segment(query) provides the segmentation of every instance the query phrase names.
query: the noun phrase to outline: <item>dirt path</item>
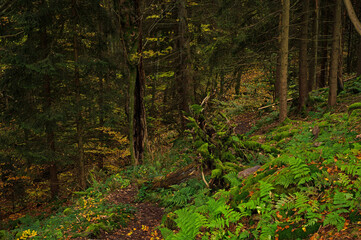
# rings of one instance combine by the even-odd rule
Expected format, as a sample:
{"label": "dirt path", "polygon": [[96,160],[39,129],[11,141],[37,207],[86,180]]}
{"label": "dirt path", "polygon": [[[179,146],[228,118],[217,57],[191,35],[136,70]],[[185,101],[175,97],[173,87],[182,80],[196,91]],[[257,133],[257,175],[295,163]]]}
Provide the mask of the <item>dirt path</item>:
{"label": "dirt path", "polygon": [[124,228],[121,228],[111,233],[105,233],[96,239],[123,240],[155,240],[162,239],[160,232],[156,227],[160,225],[162,217],[164,213],[164,208],[159,207],[156,203],[142,202],[135,202],[136,196],[138,192],[134,185],[127,188],[118,190],[114,192],[107,197],[107,200],[112,202],[116,204],[129,204],[136,208],[136,212],[134,216],[132,216],[128,223],[128,226]]}

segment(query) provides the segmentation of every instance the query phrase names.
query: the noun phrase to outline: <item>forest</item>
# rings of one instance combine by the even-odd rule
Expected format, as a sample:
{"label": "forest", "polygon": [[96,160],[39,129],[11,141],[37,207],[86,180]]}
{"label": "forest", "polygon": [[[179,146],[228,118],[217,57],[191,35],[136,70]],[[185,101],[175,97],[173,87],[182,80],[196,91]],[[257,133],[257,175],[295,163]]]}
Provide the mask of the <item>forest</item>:
{"label": "forest", "polygon": [[304,239],[361,239],[361,0],[4,0],[0,0],[0,240],[51,239],[143,239],[152,240],[233,239],[289,240]]}

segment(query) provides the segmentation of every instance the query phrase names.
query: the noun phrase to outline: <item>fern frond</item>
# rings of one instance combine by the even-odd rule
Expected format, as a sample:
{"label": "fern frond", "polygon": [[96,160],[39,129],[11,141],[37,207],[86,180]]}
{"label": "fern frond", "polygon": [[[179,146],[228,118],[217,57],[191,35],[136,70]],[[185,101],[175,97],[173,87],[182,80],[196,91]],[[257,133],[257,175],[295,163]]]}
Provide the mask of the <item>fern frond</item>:
{"label": "fern frond", "polygon": [[178,216],[175,220],[175,221],[180,229],[179,233],[178,233],[174,236],[178,237],[175,239],[193,239],[200,233],[199,230],[203,223],[204,218],[202,218],[200,214],[193,211],[187,208],[183,208],[176,211],[175,212]]}
{"label": "fern frond", "polygon": [[334,212],[330,212],[325,218],[323,224],[325,226],[329,224],[332,225],[336,226],[339,232],[344,227],[345,219],[341,216],[338,214]]}
{"label": "fern frond", "polygon": [[269,196],[270,192],[275,189],[272,185],[273,184],[269,183],[263,181],[259,181],[260,185],[260,198],[270,197]]}
{"label": "fern frond", "polygon": [[235,172],[231,172],[227,174],[224,177],[225,180],[230,183],[231,187],[235,187],[240,185],[243,182],[237,177],[237,173]]}

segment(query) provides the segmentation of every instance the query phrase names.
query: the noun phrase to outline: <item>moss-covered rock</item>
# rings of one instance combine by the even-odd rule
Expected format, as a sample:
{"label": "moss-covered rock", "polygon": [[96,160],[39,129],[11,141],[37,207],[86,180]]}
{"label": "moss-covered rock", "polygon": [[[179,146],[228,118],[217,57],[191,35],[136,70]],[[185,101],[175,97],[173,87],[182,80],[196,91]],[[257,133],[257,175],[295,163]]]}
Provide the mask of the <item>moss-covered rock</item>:
{"label": "moss-covered rock", "polygon": [[352,115],[350,114],[356,109],[361,109],[361,102],[356,102],[358,103],[351,104],[348,108],[348,115]]}

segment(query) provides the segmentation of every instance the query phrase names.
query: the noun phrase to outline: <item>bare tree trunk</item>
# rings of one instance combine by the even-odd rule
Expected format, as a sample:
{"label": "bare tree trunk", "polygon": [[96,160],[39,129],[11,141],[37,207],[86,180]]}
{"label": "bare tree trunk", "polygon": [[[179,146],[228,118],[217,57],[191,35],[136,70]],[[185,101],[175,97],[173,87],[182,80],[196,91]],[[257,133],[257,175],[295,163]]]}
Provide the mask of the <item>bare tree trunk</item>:
{"label": "bare tree trunk", "polygon": [[[99,115],[100,113],[99,120],[99,127],[102,128],[104,127],[104,80],[102,76],[99,76],[99,96],[98,100],[99,108]],[[104,165],[104,156],[101,152],[99,155],[98,153],[97,165],[99,169],[103,169]],[[99,131],[99,138],[100,144],[104,144],[103,142],[104,140],[102,131]]]}
{"label": "bare tree trunk", "polygon": [[334,21],[333,40],[332,45],[331,64],[330,69],[329,90],[328,105],[332,107],[336,104],[337,92],[338,71],[339,67],[340,42],[341,38],[341,8],[342,0],[335,0],[336,4],[335,3],[334,16]]}
{"label": "bare tree trunk", "polygon": [[319,43],[318,45],[319,37],[319,23],[320,19],[319,14],[319,0],[315,0],[315,15],[313,27],[313,42],[312,49],[311,53],[312,55],[310,63],[309,79],[308,84],[308,92],[312,91],[315,86],[316,86],[317,73],[318,59],[318,51]]}
{"label": "bare tree trunk", "polygon": [[309,12],[309,0],[305,0],[301,3],[303,4],[302,13],[303,11],[302,22],[301,33],[300,37],[299,66],[299,96],[298,111],[301,111],[304,106],[307,99],[308,91],[308,53],[307,55],[308,47],[308,21],[309,15],[308,10]]}
{"label": "bare tree trunk", "polygon": [[[49,171],[50,189],[51,194],[52,198],[58,197],[59,189],[59,184],[57,172],[57,165],[55,159],[54,161],[55,155],[55,146],[54,121],[50,121],[52,107],[51,86],[51,80],[49,75],[45,74],[43,78],[44,82],[44,112],[47,116],[45,124],[45,128],[47,148],[50,154],[50,165],[48,171]],[[41,32],[41,45],[44,51],[44,59],[48,57],[49,51],[49,40],[46,27],[42,25]],[[42,4],[45,4],[43,0]]]}
{"label": "bare tree trunk", "polygon": [[[278,54],[276,62],[276,74],[275,79],[274,94],[273,99],[275,102],[278,98],[279,100],[280,90],[280,78],[281,64],[280,62],[281,58],[280,54]],[[281,41],[282,23],[282,14],[280,14],[278,31],[279,31],[280,34],[278,38],[278,47],[281,48]]]}
{"label": "bare tree trunk", "polygon": [[74,19],[74,27],[73,31],[74,38],[73,36],[74,59],[74,82],[76,90],[75,97],[75,104],[77,109],[76,124],[78,152],[78,181],[81,189],[85,189],[86,185],[85,172],[84,145],[83,147],[83,125],[82,112],[80,87],[80,79],[78,63],[79,55],[79,46],[77,33],[77,29],[78,17],[76,7],[76,0],[72,0],[72,11]]}
{"label": "bare tree trunk", "polygon": [[359,38],[358,56],[357,65],[357,75],[360,76],[361,74],[361,35]]}
{"label": "bare tree trunk", "polygon": [[182,111],[189,112],[189,107],[191,95],[190,87],[191,85],[191,76],[190,53],[189,39],[187,35],[188,33],[187,11],[186,6],[187,0],[178,0],[178,17],[179,21],[178,28],[178,40],[177,45],[179,52],[179,70],[177,75],[178,89],[180,100],[180,114],[182,130],[183,132],[185,129],[186,122],[184,118]]}
{"label": "bare tree trunk", "polygon": [[282,0],[282,23],[281,36],[280,59],[280,82],[279,80],[280,86],[279,91],[280,95],[279,112],[279,119],[282,123],[287,117],[287,86],[288,66],[288,62],[289,30],[289,22],[290,4],[290,0]]}
{"label": "bare tree trunk", "polygon": [[147,137],[146,114],[144,101],[145,91],[145,74],[144,69],[142,51],[143,53],[142,28],[143,18],[141,10],[142,6],[142,0],[135,0],[135,10],[137,18],[138,36],[138,41],[137,54],[139,57],[136,68],[136,76],[134,90],[134,145],[134,149],[135,165],[142,164],[145,150],[145,144]]}
{"label": "bare tree trunk", "polygon": [[320,61],[321,69],[320,75],[318,83],[318,87],[322,88],[326,86],[328,75],[327,77],[328,71],[328,44],[329,24],[328,22],[329,18],[329,13],[328,8],[323,8],[322,11],[323,24],[322,25],[323,29],[322,30],[322,41]]}
{"label": "bare tree trunk", "polygon": [[242,70],[239,70],[236,74],[235,78],[236,77],[235,92],[235,94],[238,95],[240,94],[240,89],[242,74]]}

